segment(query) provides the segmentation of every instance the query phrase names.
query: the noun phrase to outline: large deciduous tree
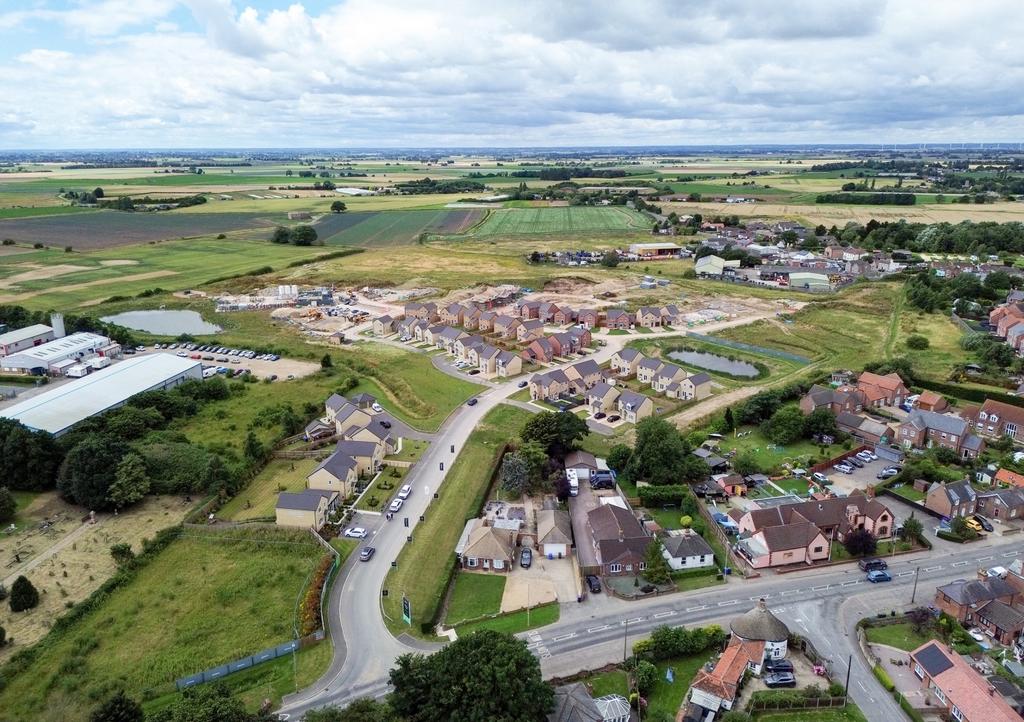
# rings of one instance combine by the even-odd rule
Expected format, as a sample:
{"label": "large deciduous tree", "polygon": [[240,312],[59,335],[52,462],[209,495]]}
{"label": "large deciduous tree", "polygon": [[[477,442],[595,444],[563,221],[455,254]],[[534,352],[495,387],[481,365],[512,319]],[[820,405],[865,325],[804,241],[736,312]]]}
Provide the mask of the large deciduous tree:
{"label": "large deciduous tree", "polygon": [[233,697],[227,686],[220,682],[187,688],[180,698],[169,707],[147,716],[147,722],[255,722],[267,718],[248,713],[241,701]]}
{"label": "large deciduous tree", "polygon": [[141,501],[150,490],[150,481],[145,462],[142,457],[133,452],[129,452],[121,460],[117,467],[114,480],[109,489],[107,495],[110,505],[117,509],[122,509]]}
{"label": "large deciduous tree", "polygon": [[877,540],[867,529],[857,529],[849,532],[845,537],[843,543],[847,552],[853,556],[866,556],[873,555],[877,549]]}
{"label": "large deciduous tree", "polygon": [[573,450],[578,442],[590,433],[585,421],[573,413],[549,412],[542,412],[531,417],[524,426],[520,436],[524,442],[536,441],[545,449],[549,456],[556,457],[561,457]]}
{"label": "large deciduous tree", "polygon": [[17,421],[0,417],[0,478],[7,487],[16,490],[43,490],[53,488],[62,457],[61,450],[50,433],[32,431]]}
{"label": "large deciduous tree", "polygon": [[804,418],[802,413],[797,407],[789,406],[778,410],[766,421],[762,425],[762,432],[773,442],[780,445],[785,445],[793,443],[802,437],[804,428]]}
{"label": "large deciduous tree", "polygon": [[93,711],[90,717],[90,722],[142,722],[145,718],[141,705],[133,699],[127,696],[123,690],[119,690]]}
{"label": "large deciduous tree", "polygon": [[706,477],[709,472],[707,465],[700,459],[691,454],[689,446],[679,433],[678,429],[666,420],[655,417],[649,417],[636,424],[636,444],[626,468],[628,476],[634,480],[645,480],[656,485],[677,484],[683,481],[696,481]]}
{"label": "large deciduous tree", "polygon": [[70,451],[62,464],[58,480],[58,491],[66,500],[91,510],[105,510],[113,507],[109,497],[109,490],[114,480],[114,472],[130,448],[123,441],[107,434],[96,434],[82,439]]}
{"label": "large deciduous tree", "polygon": [[0,487],[0,523],[7,523],[13,520],[16,512],[17,506],[15,499],[7,487]]}
{"label": "large deciduous tree", "polygon": [[553,689],[542,680],[538,658],[527,649],[525,643],[508,635],[485,629],[465,636],[430,656],[410,654],[400,656],[389,677],[394,689],[390,702],[397,715],[408,722],[533,722],[544,719],[553,706]]}

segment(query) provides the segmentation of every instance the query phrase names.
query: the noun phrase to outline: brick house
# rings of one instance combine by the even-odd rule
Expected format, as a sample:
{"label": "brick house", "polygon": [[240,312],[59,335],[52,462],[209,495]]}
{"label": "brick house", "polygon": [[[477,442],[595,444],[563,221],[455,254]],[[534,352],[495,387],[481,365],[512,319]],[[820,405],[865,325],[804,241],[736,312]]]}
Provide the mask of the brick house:
{"label": "brick house", "polygon": [[618,375],[622,377],[628,377],[636,374],[638,365],[645,359],[644,355],[636,349],[628,348],[623,348],[615,353],[611,358],[610,363],[611,369]]}
{"label": "brick house", "polygon": [[938,447],[948,448],[962,458],[975,458],[983,447],[982,442],[970,432],[969,423],[960,417],[915,409],[898,428],[899,444],[905,448],[915,448],[920,449]]}
{"label": "brick house", "polygon": [[588,329],[592,329],[598,327],[600,320],[600,313],[595,309],[591,309],[581,309],[577,312],[576,319],[577,323],[582,325]]}
{"label": "brick house", "polygon": [[646,569],[645,555],[652,538],[630,510],[614,504],[605,504],[594,509],[587,514],[587,523],[589,527],[602,574],[607,576],[640,573]]}
{"label": "brick house", "polygon": [[867,405],[876,406],[898,406],[902,403],[910,393],[900,376],[894,372],[883,376],[869,372],[863,372],[858,379],[857,387],[865,396]]}
{"label": "brick house", "polygon": [[609,309],[606,313],[604,325],[609,329],[614,330],[628,330],[632,323],[631,315],[626,311],[622,309]]}
{"label": "brick house", "polygon": [[1007,489],[999,489],[977,493],[976,512],[991,518],[1004,520],[1020,518],[1024,518],[1024,489],[1015,487]]}
{"label": "brick house", "polygon": [[492,331],[505,339],[517,337],[518,329],[521,324],[520,320],[511,316],[499,315],[494,318],[492,322]]}
{"label": "brick house", "polygon": [[937,588],[934,600],[935,606],[964,624],[971,625],[977,622],[977,613],[991,602],[997,601],[1005,605],[1013,606],[1024,601],[1024,580],[1012,573],[1005,579],[994,577],[986,577],[982,579],[961,579]]}
{"label": "brick house", "polygon": [[944,484],[935,482],[928,487],[924,503],[925,507],[943,516],[951,519],[956,516],[965,517],[976,513],[977,493],[967,480],[963,480]]}
{"label": "brick house", "polygon": [[944,397],[934,391],[924,390],[914,404],[917,409],[939,413],[944,413],[949,410],[949,403]]}
{"label": "brick house", "polygon": [[809,390],[800,400],[799,407],[805,415],[809,415],[814,411],[820,408],[828,408],[835,414],[845,413],[856,414],[863,410],[865,399],[863,393],[854,387],[844,386],[834,389],[815,384]]}
{"label": "brick house", "polygon": [[943,715],[962,722],[1020,722],[1021,718],[1001,695],[995,693],[991,684],[958,654],[938,641],[928,641],[910,653],[911,669],[929,695],[927,702],[932,709],[943,710]]}
{"label": "brick house", "polygon": [[521,301],[516,307],[516,313],[521,320],[535,319],[539,318],[540,309],[541,303],[536,301]]}
{"label": "brick house", "polygon": [[540,338],[531,341],[524,350],[520,354],[523,360],[530,361],[537,363],[550,363],[558,354],[558,349],[550,338]]}
{"label": "brick house", "polygon": [[979,408],[964,409],[963,416],[974,424],[974,430],[978,435],[996,438],[1003,436],[1009,436],[1016,441],[1024,441],[1024,408],[1011,405],[1006,403],[989,399]]}

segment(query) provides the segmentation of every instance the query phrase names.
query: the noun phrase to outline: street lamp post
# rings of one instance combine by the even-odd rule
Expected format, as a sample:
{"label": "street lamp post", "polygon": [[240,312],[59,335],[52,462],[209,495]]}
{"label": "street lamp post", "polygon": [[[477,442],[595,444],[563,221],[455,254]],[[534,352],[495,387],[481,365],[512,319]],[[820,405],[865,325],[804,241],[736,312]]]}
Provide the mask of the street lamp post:
{"label": "street lamp post", "polygon": [[914,574],[914,583],[912,592],[911,603],[912,604],[915,602],[916,592],[920,567],[916,567]]}

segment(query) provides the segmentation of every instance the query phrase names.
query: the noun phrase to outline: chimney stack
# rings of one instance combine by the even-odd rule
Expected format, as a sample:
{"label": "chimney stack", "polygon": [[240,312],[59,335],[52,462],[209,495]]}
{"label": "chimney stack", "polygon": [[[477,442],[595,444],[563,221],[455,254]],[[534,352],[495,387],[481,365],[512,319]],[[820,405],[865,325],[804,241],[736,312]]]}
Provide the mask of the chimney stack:
{"label": "chimney stack", "polygon": [[66,334],[65,330],[63,313],[51,313],[51,326],[53,330],[55,339],[63,338]]}

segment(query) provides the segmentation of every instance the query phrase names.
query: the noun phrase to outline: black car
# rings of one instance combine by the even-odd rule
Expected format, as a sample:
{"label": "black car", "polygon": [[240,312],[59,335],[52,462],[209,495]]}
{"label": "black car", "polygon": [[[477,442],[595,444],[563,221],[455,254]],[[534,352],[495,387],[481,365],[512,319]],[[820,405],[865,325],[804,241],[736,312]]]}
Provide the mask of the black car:
{"label": "black car", "polygon": [[375,553],[375,547],[363,547],[360,552],[359,559],[363,562],[369,561]]}
{"label": "black car", "polygon": [[517,385],[518,388],[524,388],[528,385],[528,381],[522,380],[524,381],[520,381]]}
{"label": "black car", "polygon": [[595,414],[594,415],[593,419],[602,419],[606,417],[606,414],[603,412],[599,412]]}
{"label": "black car", "polygon": [[475,406],[478,402],[477,398],[472,398],[467,401],[467,405],[470,406]]}
{"label": "black car", "polygon": [[379,422],[382,427],[386,429],[391,429],[392,427],[391,421],[383,420]]}
{"label": "black car", "polygon": [[787,673],[792,674],[794,671],[794,667],[791,661],[784,659],[770,659],[765,662],[765,673]]}
{"label": "black car", "polygon": [[531,567],[532,561],[532,551],[528,548],[523,548],[521,552],[520,559],[520,564],[522,568],[527,569]]}
{"label": "black car", "polygon": [[766,686],[770,688],[787,687],[796,687],[796,680],[794,674],[787,672],[779,672],[766,674],[763,679]]}
{"label": "black car", "polygon": [[621,417],[618,415],[613,415],[608,417],[608,422],[613,423],[619,421]]}
{"label": "black car", "polygon": [[975,514],[973,518],[982,527],[985,532],[993,532],[994,528],[990,521],[985,517],[979,514]]}
{"label": "black car", "polygon": [[590,592],[593,593],[600,593],[602,589],[600,580],[597,576],[593,575],[587,575],[585,579]]}
{"label": "black car", "polygon": [[887,563],[883,560],[875,558],[866,558],[859,560],[858,565],[862,571],[868,572],[873,571],[883,570],[887,569]]}

